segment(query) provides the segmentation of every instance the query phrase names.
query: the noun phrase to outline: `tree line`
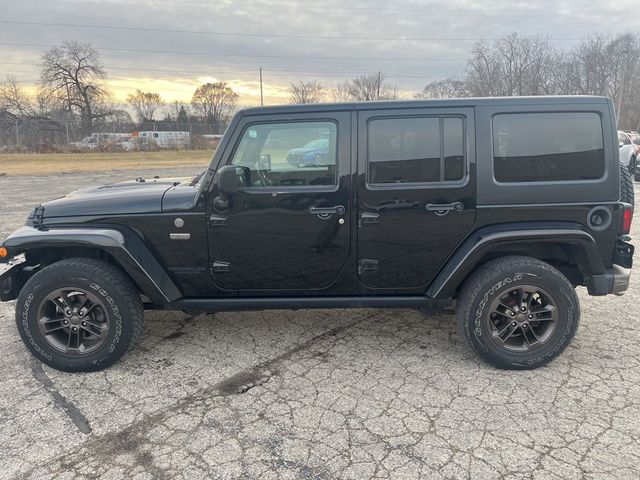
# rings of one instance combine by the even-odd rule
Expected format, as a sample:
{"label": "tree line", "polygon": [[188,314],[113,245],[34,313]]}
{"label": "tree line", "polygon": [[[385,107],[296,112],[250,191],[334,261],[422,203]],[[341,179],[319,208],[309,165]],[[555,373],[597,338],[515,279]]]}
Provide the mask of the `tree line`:
{"label": "tree line", "polygon": [[[514,33],[498,40],[476,42],[472,47],[466,67],[460,76],[430,82],[412,97],[431,99],[478,96],[559,95],[602,95],[614,98],[620,128],[640,130],[640,34],[595,34],[587,37],[571,49],[560,49],[550,38],[538,36],[528,37]],[[43,52],[41,59],[40,86],[35,94],[28,94],[11,75],[0,86],[0,134],[12,136],[15,127],[17,136],[40,138],[49,135],[53,144],[62,135],[69,137],[69,125],[83,136],[107,125],[132,125],[131,111],[142,125],[159,121],[180,123],[203,122],[215,126],[217,132],[221,134],[236,108],[239,96],[226,82],[205,83],[196,88],[189,103],[175,102],[167,104],[159,93],[136,90],[127,97],[128,110],[121,105],[114,103],[106,86],[107,73],[96,50],[89,44],[67,42]],[[397,87],[389,84],[382,72],[370,75],[363,75],[332,85],[326,85],[316,80],[292,82],[289,87],[290,101],[294,103],[345,102],[397,99],[399,95]],[[68,131],[61,132],[63,124]]]}
{"label": "tree line", "polygon": [[[595,34],[587,37],[574,47],[567,50],[559,49],[550,38],[538,36],[526,37],[514,33],[504,38],[493,41],[479,41],[473,47],[464,72],[458,77],[447,78],[429,83],[413,98],[428,99],[507,96],[542,95],[597,95],[611,97],[615,103],[620,128],[640,130],[640,34]],[[290,85],[291,103],[313,103],[325,101],[363,101],[379,99],[393,99],[397,97],[397,89],[387,86],[383,74],[358,77],[330,88],[316,81],[301,81]]]}
{"label": "tree line", "polygon": [[[15,138],[15,143],[32,144],[45,140],[51,144],[61,142],[61,138],[70,139],[70,127],[76,139],[109,125],[130,126],[135,123],[128,110],[114,102],[106,84],[107,73],[95,48],[88,44],[76,42],[66,42],[44,52],[41,58],[40,84],[35,94],[30,94],[20,86],[14,76],[9,76],[0,85],[0,136],[0,143],[10,143]],[[127,97],[127,103],[137,120],[142,124],[159,120],[184,123],[201,122],[212,126],[216,133],[221,133],[235,109],[239,95],[224,82],[214,82],[201,85],[194,91],[190,104],[175,102],[171,105],[166,104],[159,93],[137,90]],[[162,109],[165,113],[162,119],[155,118]]]}

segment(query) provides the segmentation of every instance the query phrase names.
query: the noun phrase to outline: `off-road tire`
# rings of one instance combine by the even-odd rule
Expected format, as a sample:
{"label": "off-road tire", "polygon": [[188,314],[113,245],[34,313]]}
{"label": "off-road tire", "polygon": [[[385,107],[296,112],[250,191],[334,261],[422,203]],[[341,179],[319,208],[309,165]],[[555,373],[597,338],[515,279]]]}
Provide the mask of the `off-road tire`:
{"label": "off-road tire", "polygon": [[621,164],[620,167],[620,200],[625,203],[630,203],[628,204],[634,205],[634,190],[633,181],[631,175],[629,171],[625,166]]}
{"label": "off-road tire", "polygon": [[[548,363],[561,353],[571,341],[578,327],[580,314],[579,300],[572,285],[563,274],[549,264],[533,258],[524,256],[507,256],[490,261],[478,268],[465,282],[458,297],[456,314],[459,328],[464,338],[474,351],[488,363],[502,369],[532,369],[540,367]],[[487,326],[486,316],[491,314],[489,307],[495,300],[511,290],[525,284],[543,288],[552,292],[557,305],[558,311],[555,328],[549,338],[537,348],[524,352],[513,352],[499,346],[490,337],[491,333]]]}
{"label": "off-road tire", "polygon": [[[45,267],[30,278],[21,290],[16,307],[16,321],[18,330],[24,343],[35,357],[47,365],[58,370],[69,372],[85,372],[101,370],[113,364],[138,342],[143,332],[143,306],[136,287],[124,273],[112,265],[100,260],[88,258],[72,258],[62,260]],[[102,302],[103,319],[108,326],[104,341],[96,350],[79,355],[70,355],[53,347],[39,328],[38,310],[49,294],[61,288],[76,288],[89,292]]]}

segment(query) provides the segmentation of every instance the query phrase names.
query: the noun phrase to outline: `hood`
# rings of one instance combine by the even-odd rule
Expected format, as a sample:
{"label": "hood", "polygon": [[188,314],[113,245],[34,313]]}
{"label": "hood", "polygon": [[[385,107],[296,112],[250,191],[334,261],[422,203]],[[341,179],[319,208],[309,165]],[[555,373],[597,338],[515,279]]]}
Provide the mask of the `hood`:
{"label": "hood", "polygon": [[43,218],[94,215],[154,213],[162,211],[162,197],[167,190],[192,178],[145,179],[139,178],[135,180],[99,186],[95,186],[75,191],[61,198],[42,204],[44,211]]}

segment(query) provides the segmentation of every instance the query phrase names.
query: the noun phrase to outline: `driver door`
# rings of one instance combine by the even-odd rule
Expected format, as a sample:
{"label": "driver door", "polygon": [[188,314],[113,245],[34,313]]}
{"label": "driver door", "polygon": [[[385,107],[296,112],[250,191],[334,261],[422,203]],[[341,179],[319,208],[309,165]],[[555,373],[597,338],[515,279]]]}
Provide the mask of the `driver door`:
{"label": "driver door", "polygon": [[337,278],[349,255],[351,239],[350,210],[350,116],[348,112],[324,113],[316,115],[308,114],[294,118],[277,115],[261,116],[255,121],[245,120],[237,129],[232,151],[224,156],[220,164],[241,166],[237,192],[223,202],[215,180],[208,199],[209,229],[209,243],[213,280],[221,288],[255,295],[257,291],[301,291],[326,288]]}

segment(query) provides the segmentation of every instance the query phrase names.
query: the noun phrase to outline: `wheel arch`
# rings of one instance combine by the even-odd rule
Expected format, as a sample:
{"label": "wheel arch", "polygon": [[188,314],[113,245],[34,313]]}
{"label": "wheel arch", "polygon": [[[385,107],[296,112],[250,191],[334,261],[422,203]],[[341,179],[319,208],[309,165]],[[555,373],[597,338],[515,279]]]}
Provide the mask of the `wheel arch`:
{"label": "wheel arch", "polygon": [[182,297],[181,292],[149,249],[135,233],[126,229],[120,230],[101,228],[67,228],[37,229],[27,226],[18,230],[8,237],[3,244],[9,251],[12,258],[23,253],[27,262],[14,266],[20,270],[14,276],[14,294],[18,295],[20,288],[37,270],[36,265],[47,265],[66,258],[79,257],[98,258],[117,267],[130,278],[143,294],[147,296],[154,304],[161,305],[169,303]]}
{"label": "wheel arch", "polygon": [[601,283],[608,283],[605,266],[594,238],[578,224],[562,222],[551,226],[547,223],[543,225],[529,224],[505,224],[483,228],[470,235],[439,271],[427,291],[428,296],[439,299],[456,297],[460,287],[472,272],[479,266],[495,258],[510,255],[524,255],[545,261],[559,270],[575,285],[586,285],[591,294],[606,294],[608,286]]}

